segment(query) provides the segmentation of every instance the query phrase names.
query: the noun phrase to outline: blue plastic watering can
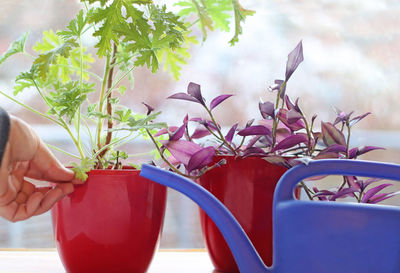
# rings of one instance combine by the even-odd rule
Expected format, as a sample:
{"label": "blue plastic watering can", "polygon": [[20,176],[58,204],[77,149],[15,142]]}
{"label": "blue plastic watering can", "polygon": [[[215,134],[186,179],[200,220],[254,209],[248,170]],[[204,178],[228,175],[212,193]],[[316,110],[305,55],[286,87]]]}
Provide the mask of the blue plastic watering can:
{"label": "blue plastic watering can", "polygon": [[262,273],[266,272],[279,273],[391,273],[400,272],[400,208],[391,206],[348,203],[301,201],[295,199],[293,193],[297,183],[309,177],[323,175],[350,175],[388,179],[400,181],[400,165],[364,161],[344,160],[334,160],[314,160],[307,165],[299,165],[287,171],[282,177],[278,183],[274,196],[273,214],[274,236],[273,241],[274,249],[273,266],[268,268],[263,263],[244,231],[236,220],[223,204],[203,188],[192,181],[171,172],[162,170],[150,165],[143,165],[141,175],[156,182],[172,188],[186,195],[199,205],[209,216],[219,228],[231,250],[241,273]]}

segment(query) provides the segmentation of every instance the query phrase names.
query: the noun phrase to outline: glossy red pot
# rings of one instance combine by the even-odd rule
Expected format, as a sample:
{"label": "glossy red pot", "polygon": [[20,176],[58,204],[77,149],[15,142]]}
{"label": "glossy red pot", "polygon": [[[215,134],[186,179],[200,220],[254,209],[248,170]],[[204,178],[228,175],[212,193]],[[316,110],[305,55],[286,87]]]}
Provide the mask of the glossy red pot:
{"label": "glossy red pot", "polygon": [[139,176],[139,170],[91,170],[86,183],[76,187],[74,192],[57,203],[52,210],[53,227],[57,248],[63,264],[68,273],[114,273],[145,272],[149,266],[159,241],[165,210],[167,192],[165,187]]}
{"label": "glossy red pot", "polygon": [[[206,173],[199,179],[199,183],[221,201],[230,211],[238,221],[252,242],[265,264],[272,265],[272,211],[273,195],[275,187],[279,179],[287,169],[281,166],[269,163],[263,159],[251,157],[243,159],[236,159],[231,156],[226,157],[216,157],[216,162],[223,158],[227,159],[227,163]],[[210,256],[215,269],[222,272],[239,272],[237,265],[221,233],[209,217],[200,209],[200,215],[203,234],[208,252]]]}

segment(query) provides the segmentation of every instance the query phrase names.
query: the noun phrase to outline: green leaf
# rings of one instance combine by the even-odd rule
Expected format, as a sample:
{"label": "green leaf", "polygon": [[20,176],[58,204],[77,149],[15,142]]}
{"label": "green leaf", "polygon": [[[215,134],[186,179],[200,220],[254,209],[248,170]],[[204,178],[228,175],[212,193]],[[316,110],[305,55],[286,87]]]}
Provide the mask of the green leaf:
{"label": "green leaf", "polygon": [[215,28],[224,31],[228,32],[230,28],[229,27],[230,20],[232,16],[230,13],[231,13],[232,9],[232,0],[204,0],[205,6],[209,16],[213,20]]}
{"label": "green leaf", "polygon": [[80,10],[76,18],[70,21],[68,25],[65,30],[57,32],[57,36],[58,35],[62,37],[66,40],[73,38],[73,39],[77,39],[81,37],[83,31],[85,26],[86,26],[88,21],[88,16],[94,11],[90,10],[87,16],[85,16],[83,10]]}
{"label": "green leaf", "polygon": [[19,74],[16,78],[15,83],[14,90],[13,94],[16,95],[23,91],[27,88],[34,86],[34,80],[33,82],[34,76],[34,72],[30,71],[31,72],[23,72]]}
{"label": "green leaf", "polygon": [[132,6],[128,8],[126,17],[133,21],[131,23],[118,24],[114,28],[115,32],[124,37],[123,41],[123,45],[118,48],[123,51],[118,58],[124,61],[125,68],[129,60],[136,58],[133,62],[133,66],[147,66],[154,74],[159,68],[159,62],[157,54],[158,51],[166,48],[173,49],[180,48],[183,44],[186,28],[180,17],[166,10],[166,6],[161,7],[154,5],[148,5],[149,14],[148,15]]}
{"label": "green leaf", "polygon": [[[35,65],[39,75],[40,76],[42,80],[46,80],[47,76],[50,71],[50,65],[55,64],[57,63],[59,55],[65,58],[68,58],[72,49],[75,47],[80,46],[72,39],[69,40],[63,43],[58,47],[51,50],[44,54],[40,54],[38,58],[34,61],[34,65]],[[65,75],[70,73],[66,72],[63,76],[65,80]],[[64,63],[61,64],[65,64],[65,61]]]}
{"label": "green leaf", "polygon": [[[63,38],[51,31],[44,31],[42,41],[37,43],[33,48],[36,51],[40,53],[40,54],[34,62],[34,68],[42,81],[46,81],[50,83],[57,81],[61,79],[64,83],[71,80],[71,76],[75,74],[79,76],[81,71],[80,60],[80,49],[78,43],[72,38],[64,42]],[[94,60],[90,54],[86,54],[86,48],[83,48],[83,69],[90,69],[90,63],[94,62]],[[83,80],[88,80],[89,76],[87,72],[83,72]]]}
{"label": "green leaf", "polygon": [[25,52],[25,46],[27,37],[29,33],[29,31],[27,31],[20,37],[15,41],[11,43],[10,47],[8,49],[4,54],[0,56],[0,65],[6,60],[13,55],[18,54],[16,53],[21,53]]}
{"label": "green leaf", "polygon": [[119,110],[115,111],[115,114],[119,117],[114,117],[116,120],[123,123],[128,122],[128,121],[132,114],[132,111],[129,109],[125,109],[123,110]]}
{"label": "green leaf", "polygon": [[96,161],[93,159],[86,157],[85,157],[81,160],[80,164],[73,162],[70,164],[73,166],[72,170],[74,171],[75,175],[76,178],[82,181],[86,181],[88,177],[87,172],[89,172],[94,166]]}
{"label": "green leaf", "polygon": [[127,87],[123,85],[120,85],[118,90],[121,95],[124,95],[127,89]]}
{"label": "green leaf", "polygon": [[162,49],[157,52],[158,60],[164,64],[163,67],[164,71],[169,71],[173,76],[175,80],[178,80],[181,74],[182,66],[188,63],[186,62],[190,57],[190,44],[197,44],[198,42],[195,36],[189,36],[189,32],[185,34],[185,44],[179,48],[175,49],[166,48]]}
{"label": "green leaf", "polygon": [[235,32],[234,37],[228,42],[233,46],[239,39],[239,35],[242,34],[242,30],[241,23],[244,22],[246,17],[252,15],[256,12],[255,11],[244,9],[240,4],[238,0],[232,0],[233,5],[234,9],[235,25]]}
{"label": "green leaf", "polygon": [[48,102],[52,105],[52,107],[49,112],[51,114],[56,115],[67,118],[70,124],[81,105],[87,98],[87,94],[94,91],[95,84],[82,83],[82,87],[79,81],[71,81],[66,83],[62,83],[58,82],[54,84],[55,91],[50,93],[46,98]]}

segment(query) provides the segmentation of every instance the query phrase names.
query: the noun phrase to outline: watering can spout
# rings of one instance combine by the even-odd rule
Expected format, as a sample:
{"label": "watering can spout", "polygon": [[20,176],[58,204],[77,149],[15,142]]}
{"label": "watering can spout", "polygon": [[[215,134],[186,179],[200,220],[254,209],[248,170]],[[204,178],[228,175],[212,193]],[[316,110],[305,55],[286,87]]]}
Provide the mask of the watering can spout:
{"label": "watering can spout", "polygon": [[191,180],[188,179],[171,172],[163,170],[154,166],[143,164],[140,175],[158,183],[174,189],[187,196],[199,205],[204,210],[217,226],[223,235],[235,259],[241,273],[262,273],[271,272],[271,270],[265,266],[246,234],[235,218],[233,216],[222,203],[202,187]]}

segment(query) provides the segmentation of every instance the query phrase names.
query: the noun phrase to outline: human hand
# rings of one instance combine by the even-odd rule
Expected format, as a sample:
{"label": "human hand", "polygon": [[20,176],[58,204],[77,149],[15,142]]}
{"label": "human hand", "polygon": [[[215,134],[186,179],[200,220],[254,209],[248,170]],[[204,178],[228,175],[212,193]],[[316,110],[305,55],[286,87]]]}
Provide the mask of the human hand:
{"label": "human hand", "polygon": [[[83,183],[75,178],[73,171],[66,168],[58,161],[30,126],[18,118],[10,116],[10,134],[3,157],[0,169],[0,215],[6,219],[13,222],[24,220],[32,216],[41,214],[49,210],[54,204],[65,196],[73,192],[74,188],[73,184]],[[26,177],[39,180],[43,180],[56,183],[55,187],[37,187],[25,179]]]}

